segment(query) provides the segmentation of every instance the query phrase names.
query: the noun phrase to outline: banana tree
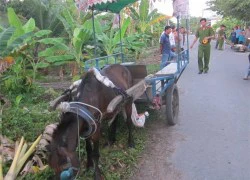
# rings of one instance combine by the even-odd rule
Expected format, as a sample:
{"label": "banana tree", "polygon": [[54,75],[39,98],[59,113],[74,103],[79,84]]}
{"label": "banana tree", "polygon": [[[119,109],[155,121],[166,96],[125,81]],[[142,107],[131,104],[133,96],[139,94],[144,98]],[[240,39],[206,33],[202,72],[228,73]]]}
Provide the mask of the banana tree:
{"label": "banana tree", "polygon": [[102,44],[103,48],[107,55],[109,55],[113,54],[116,49],[117,49],[120,44],[120,36],[122,40],[124,37],[128,27],[131,22],[130,18],[127,18],[127,20],[126,18],[122,24],[121,29],[121,36],[120,34],[120,31],[111,27],[110,26],[109,32],[106,32],[104,28],[103,29],[98,19],[96,22],[97,39],[102,42]]}
{"label": "banana tree", "polygon": [[36,27],[40,29],[41,30],[50,30],[52,31],[51,35],[54,37],[57,37],[64,33],[64,29],[61,22],[59,20],[56,15],[57,14],[61,12],[61,11],[64,7],[62,6],[66,3],[65,1],[49,0],[42,0],[44,1],[38,0],[23,0],[21,1],[17,0],[7,1],[8,6],[14,8],[15,12],[28,20],[31,16],[35,21],[36,23]]}
{"label": "banana tree", "polygon": [[32,35],[32,30],[33,32],[35,28],[35,24],[34,19],[31,18],[30,20],[23,25],[22,24],[20,20],[17,16],[12,8],[8,8],[8,16],[10,27],[6,29],[2,28],[2,32],[0,34],[0,57],[3,58],[6,56],[15,55],[19,51],[25,46],[27,45],[29,39]]}
{"label": "banana tree", "polygon": [[[12,27],[7,28],[7,29],[0,33],[0,57],[4,58],[6,56],[11,56],[14,58],[18,57],[22,59],[22,62],[19,64],[23,64],[23,71],[25,71],[25,65],[31,64],[33,70],[32,74],[34,81],[35,79],[38,68],[42,68],[47,67],[51,65],[59,65],[67,63],[70,59],[71,60],[75,58],[71,55],[66,54],[70,51],[70,48],[63,42],[62,38],[46,38],[53,32],[49,30],[42,30],[35,32],[36,28],[35,23],[33,19],[29,19],[27,23],[23,25],[12,8],[8,8],[8,13],[9,23]],[[41,48],[45,49],[40,55],[38,52]],[[63,54],[58,53],[59,51],[64,52]]]}
{"label": "banana tree", "polygon": [[167,16],[158,14],[156,9],[155,9],[150,12],[149,11],[149,5],[150,5],[148,0],[141,0],[141,2],[138,8],[130,7],[131,14],[130,14],[132,18],[135,22],[139,32],[144,33],[154,24],[158,22],[156,19],[161,19]]}
{"label": "banana tree", "polygon": [[[84,21],[80,22],[73,16],[72,15],[68,9],[65,9],[62,13],[57,15],[60,20],[63,24],[66,31],[68,35],[68,48],[69,46],[68,53],[72,56],[73,56],[75,61],[77,64],[78,68],[82,69],[81,67],[83,66],[82,61],[82,53],[84,46],[85,43],[91,38],[92,32],[92,23],[89,19],[90,17],[88,13],[83,17]],[[75,68],[74,72],[78,72]],[[73,73],[74,76],[77,73]]]}

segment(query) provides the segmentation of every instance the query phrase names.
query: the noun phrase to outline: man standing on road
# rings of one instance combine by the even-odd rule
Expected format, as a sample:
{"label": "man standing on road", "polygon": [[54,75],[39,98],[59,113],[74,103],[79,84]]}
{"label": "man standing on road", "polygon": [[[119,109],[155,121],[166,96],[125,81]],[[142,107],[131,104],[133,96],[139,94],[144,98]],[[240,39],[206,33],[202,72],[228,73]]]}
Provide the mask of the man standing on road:
{"label": "man standing on road", "polygon": [[170,26],[166,26],[164,30],[164,33],[161,35],[160,40],[160,53],[162,54],[162,58],[160,68],[162,69],[166,66],[167,62],[170,58],[171,54],[171,47],[170,43],[169,34],[170,34],[172,30]]}
{"label": "man standing on road", "polygon": [[[214,32],[212,28],[208,26],[206,26],[206,22],[207,22],[206,18],[201,18],[200,21],[201,26],[197,31],[195,36],[196,36],[193,42],[190,47],[192,49],[197,40],[199,39],[199,44],[200,42],[198,49],[198,64],[199,70],[198,74],[207,73],[209,69],[209,64],[211,47],[210,42],[213,37],[214,39]],[[204,58],[204,63],[203,60],[203,56]]]}
{"label": "man standing on road", "polygon": [[250,24],[249,24],[247,29],[245,31],[246,45],[248,47],[249,47],[250,41]]}
{"label": "man standing on road", "polygon": [[224,43],[225,39],[225,30],[226,26],[222,24],[220,27],[220,29],[218,33],[218,40],[219,50],[223,50]]}

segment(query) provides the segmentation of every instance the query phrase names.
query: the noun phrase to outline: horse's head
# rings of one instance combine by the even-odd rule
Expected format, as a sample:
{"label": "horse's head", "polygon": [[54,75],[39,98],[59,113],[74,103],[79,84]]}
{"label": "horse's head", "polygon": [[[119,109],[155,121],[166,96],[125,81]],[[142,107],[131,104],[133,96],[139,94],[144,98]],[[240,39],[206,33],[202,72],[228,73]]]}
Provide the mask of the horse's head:
{"label": "horse's head", "polygon": [[[48,161],[50,166],[55,172],[57,178],[60,179],[70,179],[76,175],[79,169],[80,165],[76,152],[72,152],[68,151],[68,149],[64,147],[58,147],[53,151],[51,151],[49,157]],[[48,149],[50,148],[49,146]]]}
{"label": "horse's head", "polygon": [[76,175],[80,166],[76,151],[77,139],[77,127],[78,126],[74,125],[78,123],[71,118],[75,118],[75,115],[71,113],[65,113],[62,117],[61,122],[58,126],[56,130],[54,131],[51,143],[47,146],[48,154],[48,162],[50,166],[55,172],[58,179],[70,179]]}

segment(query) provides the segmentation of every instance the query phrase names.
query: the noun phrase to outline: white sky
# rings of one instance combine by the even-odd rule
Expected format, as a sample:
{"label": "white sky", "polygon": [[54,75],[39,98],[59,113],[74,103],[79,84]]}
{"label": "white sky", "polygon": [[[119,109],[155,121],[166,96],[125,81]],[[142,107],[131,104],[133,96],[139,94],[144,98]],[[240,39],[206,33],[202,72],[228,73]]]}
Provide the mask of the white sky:
{"label": "white sky", "polygon": [[[190,14],[192,16],[200,17],[202,16],[206,17],[210,15],[211,14],[207,11],[203,11],[203,9],[207,8],[206,3],[207,0],[189,0],[189,4]],[[172,0],[165,0],[165,2],[160,2],[156,0],[155,5],[155,6],[158,10],[160,12],[167,15],[172,15],[173,11],[172,6]]]}

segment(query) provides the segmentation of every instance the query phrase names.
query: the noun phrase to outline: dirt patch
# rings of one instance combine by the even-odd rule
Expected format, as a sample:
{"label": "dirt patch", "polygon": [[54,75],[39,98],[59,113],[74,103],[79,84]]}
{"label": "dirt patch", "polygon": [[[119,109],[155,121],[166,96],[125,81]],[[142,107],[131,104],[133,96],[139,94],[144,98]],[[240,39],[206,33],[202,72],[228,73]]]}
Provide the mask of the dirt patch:
{"label": "dirt patch", "polygon": [[150,64],[160,64],[161,60],[161,56],[159,50],[159,48],[155,47],[150,49],[145,50],[141,56],[141,57],[138,63],[141,64],[145,65]]}
{"label": "dirt patch", "polygon": [[56,90],[61,90],[63,91],[70,87],[70,85],[73,83],[70,81],[62,81],[60,82],[55,82],[43,83],[39,83],[40,85],[41,86],[45,88],[52,88]]}
{"label": "dirt patch", "polygon": [[164,115],[164,112],[159,112],[160,119],[155,120],[147,125],[148,131],[148,138],[144,152],[141,158],[140,158],[134,174],[129,180],[150,180],[154,179],[161,180],[182,180],[182,175],[173,165],[169,159],[171,155],[175,150],[175,142],[183,138],[176,132],[175,132],[174,128],[166,125],[166,121],[163,119]]}

